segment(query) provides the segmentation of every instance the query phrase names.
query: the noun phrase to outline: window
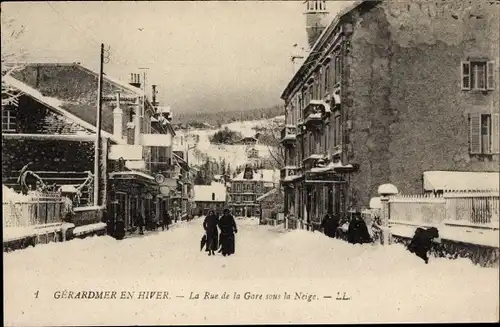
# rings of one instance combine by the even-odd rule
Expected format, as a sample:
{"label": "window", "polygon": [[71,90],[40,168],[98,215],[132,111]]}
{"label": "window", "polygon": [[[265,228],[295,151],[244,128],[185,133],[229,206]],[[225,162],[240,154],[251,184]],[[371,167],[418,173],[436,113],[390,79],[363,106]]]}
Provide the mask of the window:
{"label": "window", "polygon": [[494,88],[495,75],[494,74],[494,61],[478,60],[474,61],[463,61],[461,69],[462,85],[462,90],[493,90]]}
{"label": "window", "polygon": [[215,193],[212,193],[212,201],[215,201]]}
{"label": "window", "polygon": [[341,56],[337,55],[335,57],[335,70],[334,83],[337,84],[341,79],[341,62],[340,57]]}
{"label": "window", "polygon": [[330,65],[327,65],[325,69],[324,80],[324,91],[325,95],[329,90],[330,88],[329,84],[330,78]]}
{"label": "window", "polygon": [[499,154],[499,114],[487,114],[475,113],[469,115],[469,150],[470,154]]}
{"label": "window", "polygon": [[16,125],[15,108],[11,106],[5,106],[2,110],[2,131],[9,132],[15,132],[16,130]]}
{"label": "window", "polygon": [[335,121],[334,140],[334,146],[337,146],[341,144],[341,128],[340,119],[340,115],[339,115],[335,117]]}

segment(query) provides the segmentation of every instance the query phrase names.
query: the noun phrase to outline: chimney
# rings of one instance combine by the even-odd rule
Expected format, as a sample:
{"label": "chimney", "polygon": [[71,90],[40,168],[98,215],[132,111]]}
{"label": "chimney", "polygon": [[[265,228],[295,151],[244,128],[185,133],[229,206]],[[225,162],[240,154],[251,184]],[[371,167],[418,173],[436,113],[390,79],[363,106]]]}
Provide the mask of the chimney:
{"label": "chimney", "polygon": [[131,73],[130,83],[129,84],[138,88],[140,88],[141,87],[140,74],[136,73]]}
{"label": "chimney", "polygon": [[116,106],[114,110],[113,111],[113,135],[118,138],[122,140],[123,126],[123,112],[121,108],[120,107],[120,93],[117,93],[116,98]]}
{"label": "chimney", "polygon": [[306,7],[306,12],[304,13],[306,16],[306,29],[308,40],[310,50],[311,49],[323,31],[327,26],[328,13],[326,9],[326,0],[311,0],[309,1],[305,1]]}

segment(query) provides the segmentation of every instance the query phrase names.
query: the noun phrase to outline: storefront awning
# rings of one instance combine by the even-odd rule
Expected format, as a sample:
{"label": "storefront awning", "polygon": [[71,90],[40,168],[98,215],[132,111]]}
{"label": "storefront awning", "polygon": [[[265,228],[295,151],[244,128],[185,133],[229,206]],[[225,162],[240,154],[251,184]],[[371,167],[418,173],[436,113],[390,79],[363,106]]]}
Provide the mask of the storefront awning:
{"label": "storefront awning", "polygon": [[483,191],[498,191],[500,188],[500,173],[496,172],[469,172],[447,171],[428,171],[423,173],[423,183],[424,191],[433,191],[462,192],[470,191],[474,192]]}

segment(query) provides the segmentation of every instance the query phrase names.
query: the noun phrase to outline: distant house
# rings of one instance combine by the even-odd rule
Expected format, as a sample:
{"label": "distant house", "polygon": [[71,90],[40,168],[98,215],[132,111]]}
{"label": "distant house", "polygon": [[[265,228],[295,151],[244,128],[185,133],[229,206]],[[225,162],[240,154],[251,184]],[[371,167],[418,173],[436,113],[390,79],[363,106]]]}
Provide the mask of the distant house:
{"label": "distant house", "polygon": [[275,225],[280,222],[279,219],[281,213],[283,213],[284,207],[284,193],[282,189],[278,187],[275,187],[255,200],[259,203],[260,213],[259,219],[261,224],[270,224]]}
{"label": "distant house", "polygon": [[195,208],[194,213],[200,215],[207,215],[210,210],[214,210],[220,215],[226,204],[226,186],[222,183],[216,182],[212,182],[211,185],[194,185],[194,196]]}
{"label": "distant house", "polygon": [[260,215],[260,207],[256,200],[257,198],[266,193],[278,185],[279,179],[279,170],[273,170],[261,169],[255,170],[248,166],[247,166],[244,171],[235,176],[231,181],[231,186],[229,200],[229,205],[233,212],[237,216],[255,216]]}

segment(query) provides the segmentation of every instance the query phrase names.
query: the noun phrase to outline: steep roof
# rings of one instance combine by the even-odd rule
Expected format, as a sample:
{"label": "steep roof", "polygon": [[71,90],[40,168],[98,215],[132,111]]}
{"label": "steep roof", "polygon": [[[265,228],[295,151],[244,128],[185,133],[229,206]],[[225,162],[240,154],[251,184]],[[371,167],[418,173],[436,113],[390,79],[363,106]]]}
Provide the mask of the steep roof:
{"label": "steep roof", "polygon": [[[224,184],[216,182],[212,182],[211,185],[194,185],[194,202],[222,202],[226,201],[226,188]],[[215,200],[212,199],[212,195],[215,195]]]}
{"label": "steep roof", "polygon": [[[83,127],[95,133],[97,132],[97,127],[83,120],[64,109],[61,106],[63,102],[57,98],[44,96],[37,90],[22,82],[11,76],[3,76],[3,81],[21,92],[46,106],[53,111],[57,113]],[[108,138],[114,142],[119,144],[124,142],[124,140],[117,138],[113,135],[105,131],[101,131],[103,137]]]}
{"label": "steep roof", "polygon": [[[98,73],[89,68],[77,63],[28,63],[20,70],[13,73],[13,76],[17,79],[37,90],[42,94],[49,97],[55,97],[61,100],[60,107],[81,119],[93,125],[97,124],[95,110],[97,97]],[[106,99],[118,92],[125,98],[132,100],[144,95],[144,91],[110,76],[104,74],[103,93],[103,97]],[[104,102],[102,113],[102,129],[112,134],[113,126],[113,109]],[[146,99],[146,110],[153,110],[152,104]]]}

